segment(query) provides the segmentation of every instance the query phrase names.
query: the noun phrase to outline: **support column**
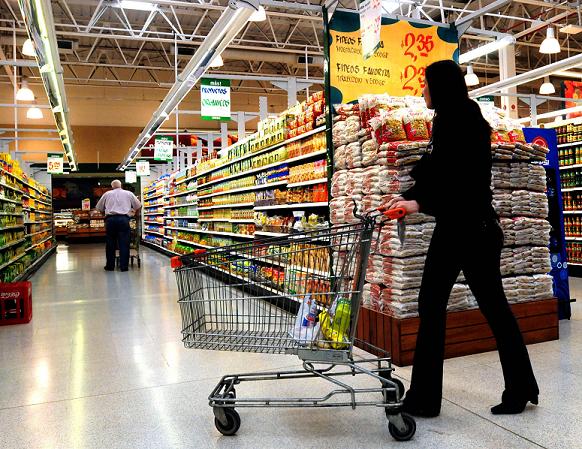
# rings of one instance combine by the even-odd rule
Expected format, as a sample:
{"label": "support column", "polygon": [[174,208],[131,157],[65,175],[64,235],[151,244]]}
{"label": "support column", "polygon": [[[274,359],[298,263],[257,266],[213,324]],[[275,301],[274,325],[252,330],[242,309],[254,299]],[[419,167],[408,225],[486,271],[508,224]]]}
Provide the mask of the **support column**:
{"label": "support column", "polygon": [[228,147],[228,126],[227,122],[222,122],[220,123],[221,133],[221,149],[224,149]]}
{"label": "support column", "polygon": [[[237,113],[237,123],[238,127],[237,131],[238,137],[239,140],[244,139],[246,132],[246,123],[245,116],[244,112],[240,111],[238,112]],[[259,97],[262,98],[266,98],[264,97]]]}
{"label": "support column", "polygon": [[268,104],[267,97],[259,97],[259,118],[261,121],[266,119],[268,116]]}
{"label": "support column", "polygon": [[195,151],[191,148],[190,148],[186,150],[187,159],[186,163],[186,167],[191,167],[193,164],[193,151]]}
{"label": "support column", "polygon": [[202,147],[203,149],[202,141],[199,139],[197,142],[197,147],[196,151],[197,155],[197,161],[199,162],[202,158]]}
{"label": "support column", "polygon": [[[515,49],[515,45],[511,45],[499,50],[500,76],[500,80],[504,80],[516,76]],[[501,96],[501,105],[503,110],[507,111],[508,117],[518,119],[518,112],[517,97],[511,96]],[[502,93],[506,93],[513,94],[517,93],[517,87],[513,87],[511,88],[502,90]]]}
{"label": "support column", "polygon": [[208,145],[208,155],[210,155],[214,149],[213,135],[212,133],[208,133],[207,135]]}
{"label": "support column", "polygon": [[297,102],[297,79],[294,77],[290,77],[287,82],[288,103],[288,107],[290,107],[294,106]]}
{"label": "support column", "polygon": [[178,155],[179,153],[180,165],[180,170],[184,170],[186,166],[186,150],[179,150]]}

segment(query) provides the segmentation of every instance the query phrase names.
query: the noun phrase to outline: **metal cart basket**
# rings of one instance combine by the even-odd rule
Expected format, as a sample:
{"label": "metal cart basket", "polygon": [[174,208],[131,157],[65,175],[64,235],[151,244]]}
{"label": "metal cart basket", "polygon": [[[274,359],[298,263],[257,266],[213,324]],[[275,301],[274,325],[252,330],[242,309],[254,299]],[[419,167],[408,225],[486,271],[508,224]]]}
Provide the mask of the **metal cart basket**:
{"label": "metal cart basket", "polygon": [[[304,363],[301,370],[228,375],[224,376],[209,396],[209,404],[213,407],[216,428],[224,435],[234,435],[240,427],[240,416],[234,407],[336,407],[377,406],[385,409],[391,435],[398,440],[409,440],[415,434],[416,424],[412,417],[402,412],[403,383],[392,377],[393,368],[389,357],[355,360],[352,352],[363,287],[376,221],[370,217],[363,217],[357,224],[335,226],[280,238],[261,239],[248,243],[197,251],[193,254],[172,258],[172,264],[177,278],[182,322],[183,341],[186,347],[213,350],[294,354]],[[322,397],[248,398],[238,396],[238,385],[251,381],[277,381],[306,378],[322,379],[329,382],[334,389]],[[359,373],[374,379],[375,385],[363,388],[351,386],[343,380]],[[372,399],[377,392],[378,400]]]}
{"label": "metal cart basket", "polygon": [[[130,228],[130,256],[129,260],[132,268],[136,262],[139,269],[141,267],[140,248],[141,231],[141,227],[140,223],[139,216],[135,216],[130,218],[129,222]],[[117,249],[116,254],[116,264],[119,268],[120,264],[120,260],[119,249]]]}

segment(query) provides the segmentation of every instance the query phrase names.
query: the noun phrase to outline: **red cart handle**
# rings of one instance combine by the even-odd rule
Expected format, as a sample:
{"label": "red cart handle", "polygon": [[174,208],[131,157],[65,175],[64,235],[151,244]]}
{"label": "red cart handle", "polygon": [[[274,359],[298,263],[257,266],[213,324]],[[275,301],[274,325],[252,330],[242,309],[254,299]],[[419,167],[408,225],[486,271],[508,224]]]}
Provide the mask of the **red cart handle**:
{"label": "red cart handle", "polygon": [[387,210],[384,206],[377,208],[378,211],[388,218],[393,220],[403,218],[406,214],[406,209],[402,208],[391,209]]}

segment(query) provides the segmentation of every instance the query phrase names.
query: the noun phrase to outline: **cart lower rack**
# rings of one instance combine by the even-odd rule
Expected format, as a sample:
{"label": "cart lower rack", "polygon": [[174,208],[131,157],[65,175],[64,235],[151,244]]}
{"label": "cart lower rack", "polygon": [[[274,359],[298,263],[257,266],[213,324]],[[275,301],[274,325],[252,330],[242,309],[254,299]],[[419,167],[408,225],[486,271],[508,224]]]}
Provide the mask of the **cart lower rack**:
{"label": "cart lower rack", "polygon": [[[396,440],[409,440],[415,434],[416,424],[412,417],[402,412],[403,383],[392,377],[393,368],[389,357],[355,360],[352,351],[362,292],[376,222],[374,218],[362,217],[360,222],[350,225],[335,226],[280,238],[271,238],[224,247],[197,251],[193,254],[173,258],[172,262],[178,282],[183,341],[186,347],[211,350],[293,354],[303,361],[302,370],[230,375],[224,376],[209,396],[209,404],[213,407],[216,428],[224,435],[234,435],[240,427],[240,417],[235,408],[246,407],[341,407],[372,406],[384,408],[389,422],[389,431]],[[238,396],[238,387],[247,382],[283,381],[309,378],[326,380],[334,388],[322,397],[266,398],[247,398]],[[345,378],[356,375],[366,375],[374,384],[365,388],[351,386]],[[370,399],[370,393],[378,393],[377,400]]]}

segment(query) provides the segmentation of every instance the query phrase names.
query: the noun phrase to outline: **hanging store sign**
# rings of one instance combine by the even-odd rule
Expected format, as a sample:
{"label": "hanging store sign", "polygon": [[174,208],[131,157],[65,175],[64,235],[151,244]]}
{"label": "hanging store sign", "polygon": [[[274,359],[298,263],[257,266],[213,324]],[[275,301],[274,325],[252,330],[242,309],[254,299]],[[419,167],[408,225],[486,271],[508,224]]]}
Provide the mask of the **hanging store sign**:
{"label": "hanging store sign", "polygon": [[134,171],[125,171],[125,182],[128,183],[136,183],[137,181],[137,173]]}
{"label": "hanging store sign", "polygon": [[173,138],[166,136],[159,136],[155,138],[154,147],[154,160],[161,161],[169,161],[173,160],[173,155],[174,143]]}
{"label": "hanging store sign", "polygon": [[63,174],[64,163],[63,154],[48,154],[47,159],[47,174]]}
{"label": "hanging store sign", "polygon": [[387,94],[397,96],[420,96],[424,87],[425,79],[424,75],[426,66],[439,60],[448,59],[458,60],[458,34],[456,29],[382,17],[381,22],[379,49],[369,59],[365,59],[360,27],[360,16],[355,13],[336,11],[329,25],[330,40],[328,49],[331,98],[332,104],[348,103],[356,101],[361,94]]}
{"label": "hanging store sign", "polygon": [[359,11],[361,30],[361,42],[364,61],[373,56],[380,47],[381,35],[382,0],[365,0],[360,4]]}
{"label": "hanging store sign", "polygon": [[137,161],[136,164],[136,175],[139,176],[149,176],[150,174],[150,165],[148,161]]}
{"label": "hanging store sign", "polygon": [[494,96],[490,95],[486,96],[483,96],[479,97],[476,99],[479,104],[486,106],[494,106]]}
{"label": "hanging store sign", "polygon": [[201,80],[201,118],[204,120],[216,120],[227,121],[231,119],[230,80],[214,79],[205,78]]}

